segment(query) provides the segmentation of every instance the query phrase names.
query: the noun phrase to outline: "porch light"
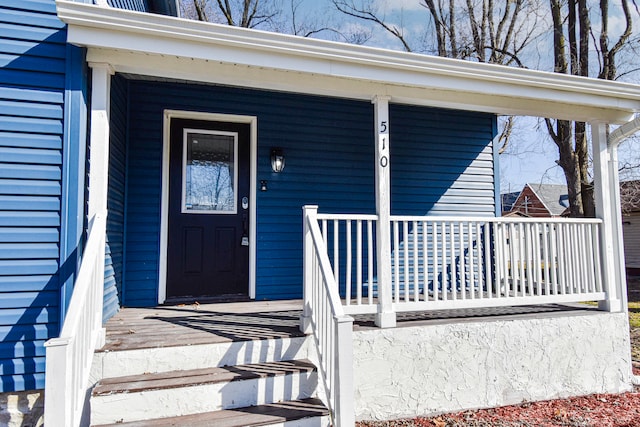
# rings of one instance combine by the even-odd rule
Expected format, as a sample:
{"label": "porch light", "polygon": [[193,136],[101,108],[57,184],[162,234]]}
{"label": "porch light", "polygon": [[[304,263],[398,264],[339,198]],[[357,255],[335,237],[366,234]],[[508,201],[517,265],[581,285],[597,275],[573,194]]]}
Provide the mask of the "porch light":
{"label": "porch light", "polygon": [[282,172],[285,166],[285,160],[282,148],[271,148],[271,164],[273,172],[279,173]]}

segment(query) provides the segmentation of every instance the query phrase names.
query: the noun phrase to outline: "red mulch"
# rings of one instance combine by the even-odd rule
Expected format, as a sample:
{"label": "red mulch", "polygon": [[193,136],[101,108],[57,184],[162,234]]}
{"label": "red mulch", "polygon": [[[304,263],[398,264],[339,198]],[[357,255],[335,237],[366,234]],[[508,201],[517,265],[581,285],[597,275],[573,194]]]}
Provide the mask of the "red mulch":
{"label": "red mulch", "polygon": [[522,404],[518,405],[482,410],[468,411],[429,418],[419,418],[411,420],[401,420],[381,422],[364,422],[358,423],[359,427],[515,427],[640,427],[640,388],[635,391],[621,394],[605,394]]}

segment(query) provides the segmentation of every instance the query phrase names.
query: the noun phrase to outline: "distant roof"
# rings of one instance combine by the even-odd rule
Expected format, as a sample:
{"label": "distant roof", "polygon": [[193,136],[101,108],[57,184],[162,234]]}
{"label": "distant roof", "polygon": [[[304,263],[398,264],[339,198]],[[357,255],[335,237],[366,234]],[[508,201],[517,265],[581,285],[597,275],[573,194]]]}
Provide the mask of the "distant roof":
{"label": "distant roof", "polygon": [[555,184],[529,183],[525,185],[530,187],[533,192],[537,195],[540,200],[546,207],[552,216],[561,216],[569,206],[568,199],[567,185]]}

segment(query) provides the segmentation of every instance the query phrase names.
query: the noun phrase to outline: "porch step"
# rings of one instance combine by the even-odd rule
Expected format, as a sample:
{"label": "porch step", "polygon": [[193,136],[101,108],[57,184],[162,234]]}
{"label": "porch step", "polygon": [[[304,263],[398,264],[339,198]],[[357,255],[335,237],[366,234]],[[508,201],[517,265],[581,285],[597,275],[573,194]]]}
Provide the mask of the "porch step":
{"label": "porch step", "polygon": [[222,427],[264,426],[305,427],[330,427],[329,411],[320,399],[312,398],[308,399],[296,400],[228,410],[223,410],[176,417],[160,418],[140,421],[120,422],[110,424],[94,425],[94,427],[168,427],[172,426],[207,427],[213,426]]}
{"label": "porch step", "polygon": [[297,337],[256,339],[220,342],[200,342],[184,338],[185,345],[172,345],[164,346],[156,340],[144,338],[148,345],[137,348],[118,349],[115,345],[95,353],[92,365],[91,377],[94,383],[104,378],[123,376],[127,376],[170,371],[187,370],[243,364],[252,364],[286,360],[303,359],[308,357],[308,337],[301,336]]}
{"label": "porch step", "polygon": [[317,374],[315,366],[309,360],[293,360],[241,365],[163,372],[102,379],[94,388],[91,399],[91,420],[93,425],[147,420],[154,418],[164,418],[269,404],[283,401],[304,399],[314,397],[317,385]]}

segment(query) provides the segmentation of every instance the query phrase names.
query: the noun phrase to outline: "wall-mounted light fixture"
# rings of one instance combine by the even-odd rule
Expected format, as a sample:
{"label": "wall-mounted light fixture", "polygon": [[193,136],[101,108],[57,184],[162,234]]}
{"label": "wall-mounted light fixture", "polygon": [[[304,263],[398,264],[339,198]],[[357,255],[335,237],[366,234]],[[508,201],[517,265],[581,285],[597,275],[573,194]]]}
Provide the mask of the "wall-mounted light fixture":
{"label": "wall-mounted light fixture", "polygon": [[271,161],[272,171],[278,173],[282,172],[285,166],[285,160],[282,148],[271,148],[271,155],[270,157]]}

